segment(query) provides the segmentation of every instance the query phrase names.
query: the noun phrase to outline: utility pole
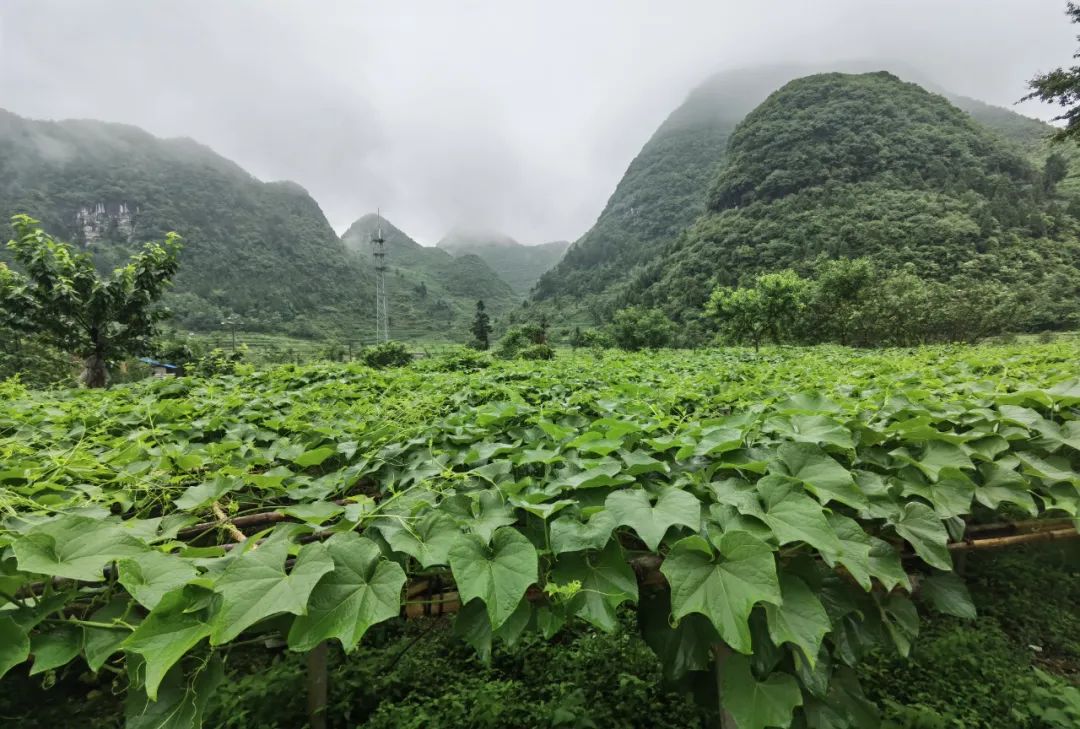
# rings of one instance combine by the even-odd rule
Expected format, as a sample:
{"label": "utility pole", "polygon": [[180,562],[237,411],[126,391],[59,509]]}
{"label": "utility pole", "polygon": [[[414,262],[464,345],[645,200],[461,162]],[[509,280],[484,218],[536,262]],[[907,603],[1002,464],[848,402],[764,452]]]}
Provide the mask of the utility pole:
{"label": "utility pole", "polygon": [[386,290],[385,274],[387,269],[385,258],[385,250],[381,224],[381,210],[377,213],[378,221],[376,231],[372,234],[371,241],[373,250],[376,290],[376,343],[389,342],[389,317]]}

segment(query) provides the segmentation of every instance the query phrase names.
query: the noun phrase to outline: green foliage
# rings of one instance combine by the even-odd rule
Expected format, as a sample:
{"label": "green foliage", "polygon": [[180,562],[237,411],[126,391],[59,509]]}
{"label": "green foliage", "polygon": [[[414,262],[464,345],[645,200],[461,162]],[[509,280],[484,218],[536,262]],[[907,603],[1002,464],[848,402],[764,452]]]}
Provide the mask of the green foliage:
{"label": "green foliage", "polygon": [[752,287],[737,289],[719,287],[713,291],[706,308],[707,314],[717,320],[720,329],[725,338],[734,343],[750,343],[757,349],[766,337],[777,343],[791,338],[805,300],[806,282],[793,271],[787,270],[777,273],[761,274],[754,279]]}
{"label": "green foliage", "polygon": [[788,84],[745,118],[732,135],[725,163],[717,170],[706,213],[637,277],[628,294],[631,299],[659,306],[682,319],[693,320],[716,285],[732,287],[761,272],[792,268],[804,276],[811,273],[819,258],[867,258],[884,273],[903,271],[908,264],[918,278],[964,288],[952,281],[976,282],[1023,302],[1012,326],[1029,330],[1070,327],[1080,312],[1077,224],[1066,200],[1059,199],[1018,149],[983,129],[947,101],[885,73],[858,75],[829,74],[807,77]]}
{"label": "green foliage", "polygon": [[85,360],[84,383],[91,387],[105,387],[107,380],[106,364],[124,356],[142,354],[149,351],[151,339],[157,334],[157,324],[168,315],[167,311],[155,306],[177,270],[180,245],[176,234],[167,235],[164,244],[149,243],[125,265],[114,270],[108,279],[99,276],[89,255],[74,253],[70,246],[54,239],[41,229],[38,222],[23,214],[12,218],[16,237],[8,243],[8,248],[25,271],[23,275],[0,263],[0,325],[45,339],[59,350],[75,355]]}
{"label": "green foliage", "polygon": [[[640,604],[643,632],[668,679],[695,684],[721,637],[734,650],[720,682],[736,689],[728,709],[750,726],[797,725],[827,714],[849,716],[863,701],[849,670],[871,650],[919,654],[921,622],[901,560],[939,581],[925,599],[934,612],[964,612],[963,591],[945,577],[952,569],[949,546],[963,520],[996,520],[1019,513],[1074,516],[1080,506],[1075,339],[1043,346],[948,348],[863,353],[827,348],[760,354],[739,350],[563,357],[549,364],[498,361],[481,374],[324,363],[230,376],[146,382],[109,391],[19,394],[3,408],[3,508],[15,517],[0,524],[5,642],[4,661],[20,676],[31,651],[46,674],[77,662],[128,668],[131,721],[179,708],[195,717],[209,712],[200,686],[217,682],[209,659],[236,641],[282,640],[295,652],[327,639],[347,651],[366,644],[400,610],[409,578],[454,591],[464,604],[453,631],[493,664],[499,647],[556,635],[575,620],[616,631],[619,606]],[[479,686],[445,715],[417,694],[416,721],[528,723],[532,716],[511,686]],[[242,546],[229,528],[209,526],[235,515],[271,514]],[[548,714],[576,721],[591,704],[563,687]],[[639,591],[632,572],[658,569],[669,587]],[[43,583],[52,587],[33,602],[12,598]],[[479,700],[485,689],[506,698],[495,704]]]}
{"label": "green foliage", "polygon": [[[1074,140],[1080,137],[1080,104],[1077,103],[1080,98],[1080,70],[1076,66],[1068,68],[1059,68],[1033,78],[1029,83],[1031,92],[1024,100],[1036,99],[1063,107],[1064,111],[1053,120],[1066,123],[1056,136],[1061,140]],[[1080,6],[1070,1],[1067,5],[1067,13],[1072,23],[1080,23]]]}
{"label": "green foliage", "polygon": [[[525,350],[540,346],[546,346],[546,329],[539,325],[534,323],[528,323],[508,329],[500,341],[495,354],[502,359],[510,359],[519,358]],[[550,359],[550,357],[541,356],[532,358]]]}
{"label": "green foliage", "polygon": [[489,350],[491,329],[490,318],[485,309],[484,302],[480,299],[476,305],[476,313],[472,324],[471,331],[474,337],[474,347],[479,350],[484,351]]}
{"label": "green foliage", "polygon": [[633,306],[617,311],[607,331],[615,346],[628,351],[636,351],[644,349],[657,349],[672,345],[675,335],[675,326],[661,310]]}
{"label": "green foliage", "polygon": [[362,362],[373,368],[400,367],[409,364],[412,360],[412,355],[405,344],[400,342],[386,342],[365,349],[361,355]]}
{"label": "green foliage", "polygon": [[195,359],[189,364],[184,365],[185,373],[196,376],[207,377],[236,374],[238,366],[244,361],[245,353],[243,349],[232,352],[228,352],[219,348],[215,348]]}
{"label": "green foliage", "polygon": [[492,363],[491,357],[488,353],[482,352],[470,347],[462,347],[458,346],[447,350],[430,358],[419,360],[415,366],[417,370],[439,372],[476,372],[488,368]]}
{"label": "green foliage", "polygon": [[82,120],[56,122],[28,120],[0,110],[0,220],[22,212],[40,220],[49,233],[93,253],[98,270],[109,271],[137,252],[132,244],[139,240],[160,240],[174,230],[185,240],[174,288],[164,299],[184,329],[217,330],[228,316],[236,315],[246,330],[282,331],[300,314],[306,315],[315,328],[349,331],[372,316],[372,273],[348,253],[314,200],[300,186],[287,182],[262,183],[231,162],[190,139],[160,139],[131,126]]}

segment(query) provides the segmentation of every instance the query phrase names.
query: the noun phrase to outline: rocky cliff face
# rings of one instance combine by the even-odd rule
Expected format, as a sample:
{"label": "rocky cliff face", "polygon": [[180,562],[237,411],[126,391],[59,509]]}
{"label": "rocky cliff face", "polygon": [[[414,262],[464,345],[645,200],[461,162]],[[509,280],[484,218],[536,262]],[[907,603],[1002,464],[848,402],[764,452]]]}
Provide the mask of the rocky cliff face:
{"label": "rocky cliff face", "polygon": [[102,240],[122,240],[129,243],[135,238],[135,222],[139,211],[137,206],[130,205],[126,202],[109,203],[98,202],[90,206],[81,206],[75,215],[75,228],[79,238],[78,242],[87,247],[91,246]]}

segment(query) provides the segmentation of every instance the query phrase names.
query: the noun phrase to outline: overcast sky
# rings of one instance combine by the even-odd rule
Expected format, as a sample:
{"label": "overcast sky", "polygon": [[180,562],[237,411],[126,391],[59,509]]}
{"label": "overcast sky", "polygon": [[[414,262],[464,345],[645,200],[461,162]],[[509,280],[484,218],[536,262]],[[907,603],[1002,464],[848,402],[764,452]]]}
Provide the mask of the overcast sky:
{"label": "overcast sky", "polygon": [[[454,225],[497,228],[528,244],[577,237],[591,225],[636,152],[692,87],[717,70],[764,63],[892,58],[919,69],[951,91],[1005,106],[1017,101],[1033,73],[1069,63],[1080,28],[1068,25],[1063,0],[387,0],[204,0],[0,0],[0,107],[34,118],[92,118],[136,124],[160,136],[191,136],[265,179],[291,179],[309,189],[340,233],[355,218],[380,205],[389,219],[421,242],[431,245]],[[1027,114],[1050,117],[1053,110],[1030,104],[1022,107]]]}

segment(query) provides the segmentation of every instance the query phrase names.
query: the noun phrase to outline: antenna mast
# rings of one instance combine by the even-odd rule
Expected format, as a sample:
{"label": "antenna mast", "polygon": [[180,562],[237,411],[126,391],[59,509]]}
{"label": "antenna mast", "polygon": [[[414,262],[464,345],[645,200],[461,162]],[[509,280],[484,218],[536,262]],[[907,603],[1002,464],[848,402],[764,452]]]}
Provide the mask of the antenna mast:
{"label": "antenna mast", "polygon": [[379,210],[377,227],[371,238],[373,253],[376,288],[376,343],[389,342],[389,319],[385,277],[386,270],[385,251],[382,227],[381,210]]}

